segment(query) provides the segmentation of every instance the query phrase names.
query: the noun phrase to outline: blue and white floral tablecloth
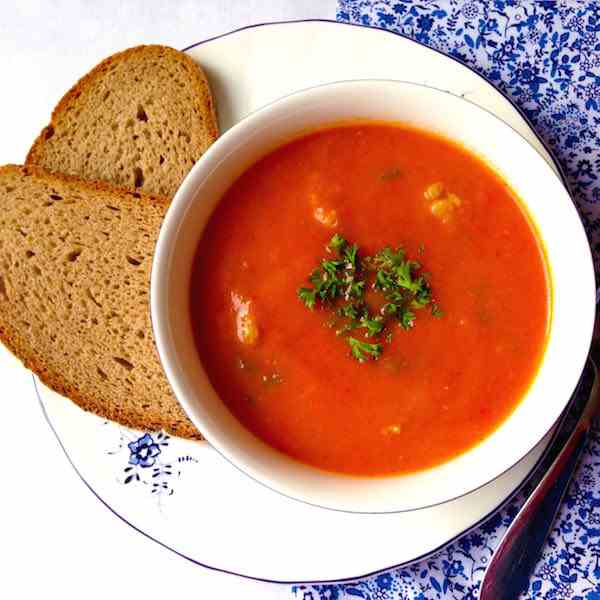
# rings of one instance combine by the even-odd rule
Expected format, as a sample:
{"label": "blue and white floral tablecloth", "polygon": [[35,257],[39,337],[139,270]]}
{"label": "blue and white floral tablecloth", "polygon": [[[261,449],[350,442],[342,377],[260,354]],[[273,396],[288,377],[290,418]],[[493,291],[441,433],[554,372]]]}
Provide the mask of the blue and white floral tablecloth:
{"label": "blue and white floral tablecloth", "polygon": [[[458,58],[484,75],[519,106],[560,161],[592,242],[596,271],[600,272],[600,56],[600,2],[569,0],[545,1],[523,0],[339,0],[337,20],[381,27],[398,32]],[[502,534],[517,512],[535,481],[535,476],[529,486],[484,524],[427,561],[354,582],[335,585],[294,586],[293,591],[296,600],[393,600],[466,599],[477,598],[485,567]],[[530,582],[529,590],[522,598],[552,600],[600,600],[600,432],[596,430]]]}

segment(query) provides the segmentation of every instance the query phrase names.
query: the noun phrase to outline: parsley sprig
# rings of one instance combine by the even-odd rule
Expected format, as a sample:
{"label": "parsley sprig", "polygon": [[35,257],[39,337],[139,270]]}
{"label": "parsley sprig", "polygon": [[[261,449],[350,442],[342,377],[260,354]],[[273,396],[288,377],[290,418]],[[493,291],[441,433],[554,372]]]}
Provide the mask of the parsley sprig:
{"label": "parsley sprig", "polygon": [[[378,359],[384,347],[379,340],[382,335],[389,343],[391,336],[388,326],[395,322],[404,330],[411,330],[415,324],[417,311],[430,305],[432,316],[443,317],[443,312],[433,300],[428,274],[421,271],[421,263],[407,259],[404,249],[387,247],[373,256],[361,258],[357,244],[352,244],[336,233],[325,248],[334,257],[323,259],[309,277],[310,287],[301,287],[298,291],[299,298],[311,311],[318,305],[335,311],[336,319],[331,324],[342,324],[335,333],[346,336],[351,356],[360,362]],[[383,296],[385,301],[378,314],[374,314],[365,301],[364,296],[368,285]],[[361,333],[364,340],[354,336]]]}
{"label": "parsley sprig", "polygon": [[356,278],[358,256],[357,255],[358,249],[356,245],[349,245],[344,238],[336,234],[332,238],[327,246],[328,252],[336,252],[337,258],[333,259],[323,259],[320,264],[312,273],[309,278],[312,287],[303,287],[298,290],[298,295],[308,308],[313,309],[318,299],[323,303],[332,303],[341,296],[347,300],[362,298],[365,282]]}
{"label": "parsley sprig", "polygon": [[353,337],[348,337],[347,339],[351,349],[351,355],[360,362],[365,362],[369,357],[373,359],[378,359],[382,351],[382,343],[369,343]]}
{"label": "parsley sprig", "polygon": [[394,317],[403,329],[408,330],[414,326],[416,319],[416,315],[414,311],[432,304],[432,315],[441,317],[439,307],[432,300],[432,294],[429,282],[429,274],[421,272],[421,266],[419,262],[407,259],[404,249],[400,247],[394,249],[387,247],[368,260],[372,270],[376,272],[374,286],[378,290],[383,294],[387,302],[382,309],[383,314]]}

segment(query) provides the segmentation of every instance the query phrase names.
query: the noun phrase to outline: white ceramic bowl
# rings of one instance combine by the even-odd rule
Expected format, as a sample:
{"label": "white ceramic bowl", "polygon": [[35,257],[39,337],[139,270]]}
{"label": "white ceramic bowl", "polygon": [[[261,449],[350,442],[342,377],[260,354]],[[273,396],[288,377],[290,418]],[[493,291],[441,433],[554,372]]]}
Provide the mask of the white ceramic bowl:
{"label": "white ceramic bowl", "polygon": [[[492,114],[463,99],[437,89],[406,82],[371,80],[333,83],[294,93],[253,113],[221,136],[189,173],[175,197],[161,229],[154,260],[151,286],[151,312],[159,355],[173,391],[190,418],[215,449],[252,478],[288,496],[320,506],[356,512],[387,512],[409,510],[437,504],[467,493],[493,480],[525,456],[556,423],[577,383],[589,349],[595,313],[594,275],[589,245],[577,212],[564,186],[543,158],[516,132]],[[445,464],[418,473],[380,478],[353,477],[326,472],[298,463],[268,446],[243,427],[220,400],[210,384],[196,351],[191,330],[189,290],[193,258],[205,225],[217,202],[236,178],[256,160],[295,135],[325,124],[357,118],[396,121],[439,133],[463,145],[488,162],[508,181],[527,207],[544,241],[551,273],[553,295],[552,320],[546,353],[533,385],[509,418],[483,442]],[[527,310],[526,297],[522,309]]]}

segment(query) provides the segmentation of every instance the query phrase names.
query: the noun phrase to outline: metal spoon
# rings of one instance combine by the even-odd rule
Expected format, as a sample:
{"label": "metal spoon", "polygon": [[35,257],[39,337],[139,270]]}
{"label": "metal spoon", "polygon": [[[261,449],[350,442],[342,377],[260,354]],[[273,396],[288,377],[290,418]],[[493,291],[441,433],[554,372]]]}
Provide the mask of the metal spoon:
{"label": "metal spoon", "polygon": [[576,469],[582,452],[586,445],[593,420],[600,412],[600,398],[597,366],[590,359],[594,372],[594,379],[590,394],[580,418],[571,434],[543,478],[523,506],[504,535],[491,560],[483,579],[479,596],[480,600],[516,600],[521,592],[527,591],[530,576],[534,569],[569,484]]}

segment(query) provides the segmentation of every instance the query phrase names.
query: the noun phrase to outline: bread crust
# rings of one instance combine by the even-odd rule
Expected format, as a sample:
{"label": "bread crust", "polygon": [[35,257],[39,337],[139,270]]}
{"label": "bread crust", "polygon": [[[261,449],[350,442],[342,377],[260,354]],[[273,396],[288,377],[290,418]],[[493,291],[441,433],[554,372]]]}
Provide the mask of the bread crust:
{"label": "bread crust", "polygon": [[[77,390],[74,384],[61,377],[60,373],[53,372],[41,361],[27,351],[26,344],[20,338],[18,325],[4,322],[0,312],[0,341],[29,369],[35,373],[44,384],[60,394],[69,398],[83,409],[131,428],[149,431],[164,430],[171,434],[185,438],[198,440],[203,438],[183,411],[173,394],[163,400],[169,409],[161,414],[143,410],[122,414],[115,405],[103,398],[90,393],[86,395]],[[136,192],[123,188],[117,188],[106,183],[85,181],[76,177],[59,174],[49,173],[39,167],[31,166],[7,165],[0,168],[0,182],[7,177],[33,177],[50,185],[61,183],[74,188],[81,192],[109,194],[116,204],[136,206],[140,204],[166,209],[169,203],[168,198]],[[160,364],[155,346],[153,356],[147,358]]]}
{"label": "bread crust", "polygon": [[26,156],[25,166],[43,165],[43,159],[48,140],[53,136],[60,119],[66,112],[74,107],[82,93],[97,80],[103,78],[114,64],[126,61],[130,58],[142,54],[149,57],[161,54],[167,54],[175,61],[185,65],[195,92],[196,108],[208,117],[203,120],[206,131],[206,136],[212,144],[219,135],[216,109],[206,75],[200,66],[184,53],[169,47],[160,45],[140,45],[114,54],[106,58],[76,82],[64,95],[52,112],[49,124],[44,127],[34,141]]}
{"label": "bread crust", "polygon": [[[170,202],[170,198],[146,192],[105,181],[83,179],[73,175],[65,175],[55,170],[51,173],[36,165],[42,161],[48,142],[54,133],[62,116],[77,105],[79,97],[98,80],[103,78],[113,65],[140,55],[150,58],[167,55],[170,59],[184,65],[192,86],[194,107],[203,117],[204,134],[209,144],[218,137],[218,128],[216,112],[208,81],[202,69],[187,55],[171,48],[159,45],[140,45],[109,56],[77,81],[64,95],[53,110],[49,124],[44,127],[33,143],[27,155],[25,166],[9,165],[0,168],[0,178],[9,172],[37,177],[46,182],[59,181],[71,185],[83,186],[87,191],[115,194],[119,202],[146,204],[166,208]],[[133,428],[152,431],[162,429],[174,435],[191,439],[203,439],[189,420],[173,396],[164,400],[169,404],[169,415],[176,414],[178,419],[169,419],[167,414],[131,413],[124,415],[118,413],[101,398],[82,395],[76,388],[58,374],[50,372],[41,361],[25,353],[18,341],[15,329],[12,335],[0,318],[0,339],[25,365],[37,375],[44,384],[61,394],[67,396],[83,409]],[[154,347],[154,360],[159,361],[157,352]]]}

